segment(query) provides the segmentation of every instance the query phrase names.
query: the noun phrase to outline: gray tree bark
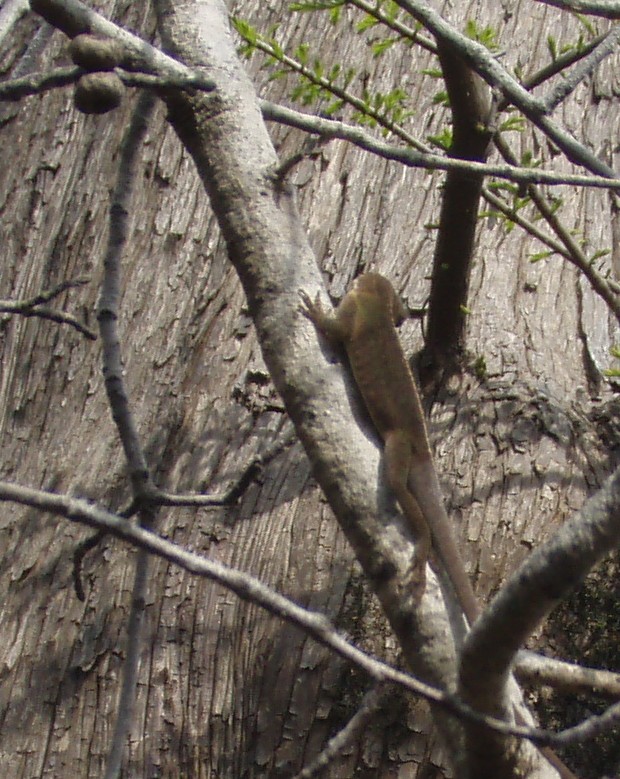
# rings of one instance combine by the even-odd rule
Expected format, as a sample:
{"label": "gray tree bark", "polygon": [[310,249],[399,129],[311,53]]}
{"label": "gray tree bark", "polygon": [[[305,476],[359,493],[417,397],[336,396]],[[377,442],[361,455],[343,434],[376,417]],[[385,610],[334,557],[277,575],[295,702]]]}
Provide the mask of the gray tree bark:
{"label": "gray tree bark", "polygon": [[[158,484],[169,490],[219,491],[232,483],[256,454],[277,453],[235,506],[217,510],[173,509],[162,513],[157,530],[175,542],[252,573],[304,605],[323,612],[371,653],[394,659],[394,642],[375,598],[366,591],[349,546],[321,496],[299,443],[286,447],[291,427],[262,359],[244,297],[195,168],[168,124],[161,103],[151,121],[132,195],[129,242],[124,259],[121,329],[126,377],[139,430]],[[603,440],[599,421],[610,416],[600,372],[616,329],[601,303],[570,267],[555,259],[529,265],[526,255],[539,249],[527,235],[484,219],[479,230],[467,347],[487,365],[483,381],[470,371],[432,402],[431,433],[448,503],[476,588],[482,600],[601,483],[613,465],[613,431]],[[327,738],[352,715],[368,682],[304,635],[209,583],[154,560],[151,573],[136,711],[125,767],[126,776],[290,776],[321,749]],[[109,539],[85,560],[86,603],[77,601],[72,584],[72,551],[91,532],[10,504],[3,504],[1,561],[0,752],[7,776],[101,776],[115,713],[135,552]],[[2,106],[3,149],[10,150],[11,164],[0,168],[4,261],[0,274],[0,298],[25,298],[68,278],[89,276],[88,286],[65,293],[64,307],[91,320],[101,276],[109,193],[115,181],[119,142],[134,104],[131,96],[115,114],[85,118],[74,111],[69,89]],[[131,499],[124,463],[103,390],[98,347],[69,328],[15,316],[2,322],[0,394],[1,479],[94,499],[116,511]],[[339,298],[358,267],[381,270],[414,306],[425,298],[443,179],[382,161],[335,141],[292,176],[300,212],[332,293]],[[404,701],[384,712],[331,770],[329,776],[429,776],[444,763],[424,704]],[[374,80],[405,84],[429,134],[443,118],[431,101],[436,84],[421,74],[431,61],[415,50],[413,63],[399,52],[371,62],[361,38],[349,39],[313,15],[289,18],[280,5],[260,9],[261,25],[282,20],[282,39],[314,39],[323,57],[363,64]],[[474,3],[445,14],[461,26],[468,17],[499,25],[514,65],[525,51],[530,64],[542,59],[549,28],[558,39],[574,33],[576,24],[553,9],[526,3],[504,15],[489,3]],[[561,112],[563,121],[597,150],[607,142],[618,112],[612,64],[607,63]],[[67,38],[27,15],[1,53],[5,71],[42,69],[66,60]],[[605,192],[563,191],[562,219],[595,249],[612,246],[612,212]],[[118,19],[111,4],[102,11],[150,40],[155,19],[135,4]],[[281,158],[299,147],[299,132],[275,129],[273,136]],[[409,322],[402,339],[411,354],[422,345],[420,327]],[[272,99],[283,99],[284,83],[261,84],[264,73],[253,74]],[[258,19],[258,12],[245,3],[238,12]]]}

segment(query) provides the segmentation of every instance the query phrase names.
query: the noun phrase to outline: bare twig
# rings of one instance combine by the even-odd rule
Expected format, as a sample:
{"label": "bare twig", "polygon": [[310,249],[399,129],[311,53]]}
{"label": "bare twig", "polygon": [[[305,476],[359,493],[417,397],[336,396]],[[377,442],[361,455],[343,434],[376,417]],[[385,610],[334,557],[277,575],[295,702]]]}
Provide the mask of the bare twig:
{"label": "bare twig", "polygon": [[[33,73],[26,76],[0,82],[0,100],[17,100],[30,95],[43,93],[52,89],[74,84],[85,71],[81,68],[74,66],[57,67],[47,72]],[[206,83],[202,77],[195,73],[191,73],[187,76],[171,75],[161,76],[145,73],[129,72],[117,67],[115,72],[126,86],[152,89],[175,88],[198,89],[204,91],[211,91],[210,82]]]}
{"label": "bare twig", "polygon": [[165,506],[174,506],[215,507],[235,504],[245,492],[250,484],[259,479],[266,466],[285,449],[292,445],[298,438],[291,431],[283,441],[277,441],[265,451],[254,456],[251,461],[243,470],[234,482],[224,493],[208,495],[200,494],[175,494],[158,490],[152,498],[156,505]]}
{"label": "bare twig", "polygon": [[409,167],[442,170],[460,170],[483,174],[526,184],[533,183],[543,183],[550,186],[556,185],[582,186],[608,189],[620,187],[620,178],[609,179],[608,177],[567,174],[559,174],[538,169],[507,165],[498,165],[451,158],[431,152],[430,148],[418,141],[417,146],[424,150],[420,151],[410,148],[400,148],[374,137],[362,128],[353,126],[341,121],[328,119],[305,113],[263,100],[260,100],[261,110],[265,119],[277,122],[328,138],[336,138],[348,141],[361,148],[389,160],[393,160]]}
{"label": "bare twig", "polygon": [[377,710],[383,706],[387,697],[393,689],[393,685],[383,685],[379,684],[372,688],[364,697],[357,711],[345,726],[335,736],[330,739],[324,748],[314,760],[297,774],[293,779],[312,779],[320,774],[338,759],[344,749],[350,745],[371,723],[376,718]]}
{"label": "bare twig", "polygon": [[617,46],[620,39],[620,24],[612,29],[592,52],[581,60],[572,70],[564,74],[562,79],[550,90],[544,99],[546,111],[551,112],[575,89],[577,85],[591,74],[601,61],[611,54]]}
{"label": "bare twig", "polygon": [[583,14],[600,16],[605,18],[614,19],[620,18],[620,3],[615,0],[536,0],[536,1],[562,9],[562,10],[575,11]]}
{"label": "bare twig", "polygon": [[307,610],[269,588],[253,576],[186,550],[148,530],[82,499],[35,489],[0,481],[0,501],[11,501],[57,515],[93,528],[100,529],[198,576],[212,580],[225,587],[242,599],[259,605],[270,613],[302,629],[317,641],[362,670],[378,683],[391,682],[436,704],[455,716],[484,725],[499,733],[527,739],[538,745],[561,746],[570,743],[582,742],[617,725],[619,714],[618,707],[612,707],[605,714],[589,718],[577,726],[555,733],[541,729],[513,725],[478,713],[462,703],[457,696],[433,687],[364,653],[339,634],[324,615]]}
{"label": "bare twig", "polygon": [[46,307],[43,304],[53,299],[68,289],[82,286],[88,282],[84,279],[76,279],[63,282],[31,298],[23,300],[0,300],[0,313],[17,314],[26,317],[37,317],[49,320],[61,324],[68,324],[91,340],[96,340],[97,336],[93,331],[81,322],[72,314]]}
{"label": "bare twig", "polygon": [[[125,386],[118,328],[118,313],[121,290],[120,275],[121,255],[126,242],[128,208],[135,174],[135,163],[155,102],[152,92],[143,92],[137,103],[123,142],[117,182],[111,201],[108,245],[104,262],[104,273],[97,312],[102,342],[104,380],[112,415],[116,424],[128,464],[134,498],[138,503],[155,490],[141,444]],[[144,605],[148,575],[149,557],[144,551],[137,557],[127,638],[126,656],[123,668],[123,679],[115,726],[105,772],[105,779],[115,779],[119,776],[126,739],[131,723],[139,663],[139,652],[144,616]],[[155,519],[154,505],[142,505],[139,513],[141,525],[151,527]]]}

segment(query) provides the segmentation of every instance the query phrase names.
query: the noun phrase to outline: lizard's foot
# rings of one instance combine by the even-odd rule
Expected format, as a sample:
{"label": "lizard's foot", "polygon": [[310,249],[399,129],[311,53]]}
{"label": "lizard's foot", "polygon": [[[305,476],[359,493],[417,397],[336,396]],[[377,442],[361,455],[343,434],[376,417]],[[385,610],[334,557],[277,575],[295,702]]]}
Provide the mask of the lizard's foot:
{"label": "lizard's foot", "polygon": [[315,323],[321,320],[324,314],[318,293],[314,301],[310,297],[305,291],[299,290],[299,295],[301,302],[299,309],[302,314],[311,321]]}

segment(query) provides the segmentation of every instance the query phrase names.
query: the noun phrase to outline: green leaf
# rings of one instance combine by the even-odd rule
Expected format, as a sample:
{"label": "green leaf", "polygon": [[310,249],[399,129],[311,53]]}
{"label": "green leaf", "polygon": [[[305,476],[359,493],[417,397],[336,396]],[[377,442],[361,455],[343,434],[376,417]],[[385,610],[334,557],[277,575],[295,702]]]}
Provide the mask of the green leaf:
{"label": "green leaf", "polygon": [[540,252],[531,254],[529,257],[529,261],[531,264],[535,264],[553,255],[553,251],[549,250],[545,250]]}
{"label": "green leaf", "polygon": [[470,19],[466,22],[465,29],[465,35],[471,39],[478,42],[484,46],[490,51],[496,51],[500,48],[497,39],[497,33],[495,29],[489,26],[482,28],[478,27],[476,20]]}
{"label": "green leaf", "polygon": [[395,37],[393,38],[388,38],[374,42],[371,46],[371,50],[374,58],[378,58],[382,55],[400,39]]}
{"label": "green leaf", "polygon": [[453,139],[451,127],[445,127],[440,134],[432,135],[427,136],[427,141],[447,152],[451,148]]}
{"label": "green leaf", "polygon": [[519,132],[523,132],[525,125],[524,117],[515,115],[508,118],[500,124],[500,132],[509,132],[514,131]]}
{"label": "green leaf", "polygon": [[602,249],[598,251],[592,256],[592,257],[589,262],[592,263],[596,260],[602,257],[609,255],[612,251],[609,249]]}
{"label": "green leaf", "polygon": [[439,68],[430,68],[426,69],[423,69],[422,72],[424,75],[428,75],[434,78],[441,79],[443,78],[443,71]]}
{"label": "green leaf", "polygon": [[441,90],[434,95],[432,100],[433,104],[438,105],[444,105],[449,106],[450,103],[448,94],[446,90]]}
{"label": "green leaf", "polygon": [[362,33],[380,23],[374,16],[367,14],[356,26],[357,33]]}

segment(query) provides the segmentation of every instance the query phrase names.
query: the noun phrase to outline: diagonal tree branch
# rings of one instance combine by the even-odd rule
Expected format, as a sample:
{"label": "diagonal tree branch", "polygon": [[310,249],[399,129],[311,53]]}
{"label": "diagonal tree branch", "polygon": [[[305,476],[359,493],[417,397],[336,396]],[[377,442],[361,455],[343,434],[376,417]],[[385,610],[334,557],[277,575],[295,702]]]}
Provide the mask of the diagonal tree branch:
{"label": "diagonal tree branch", "polygon": [[534,0],[540,2],[565,10],[578,12],[583,14],[600,16],[605,18],[614,19],[620,19],[620,3],[616,0]]}
{"label": "diagonal tree branch", "polygon": [[610,178],[616,177],[614,171],[571,135],[551,121],[546,115],[546,107],[544,102],[534,97],[525,89],[504,69],[484,46],[459,33],[423,0],[396,0],[397,4],[417,19],[445,45],[451,47],[491,86],[499,88],[507,99],[521,110],[528,119],[562,150],[570,161],[600,175]]}

